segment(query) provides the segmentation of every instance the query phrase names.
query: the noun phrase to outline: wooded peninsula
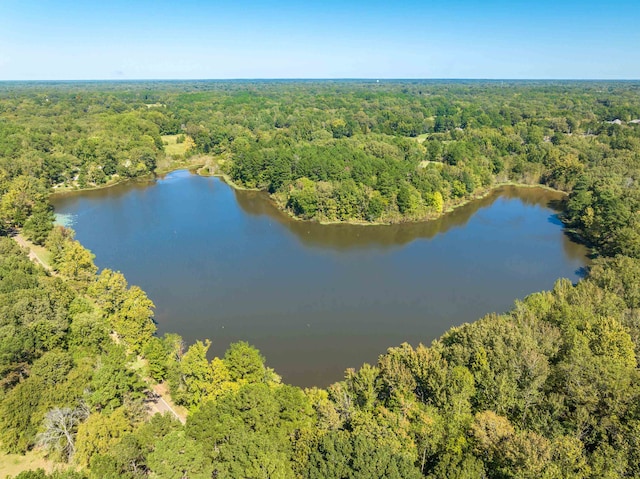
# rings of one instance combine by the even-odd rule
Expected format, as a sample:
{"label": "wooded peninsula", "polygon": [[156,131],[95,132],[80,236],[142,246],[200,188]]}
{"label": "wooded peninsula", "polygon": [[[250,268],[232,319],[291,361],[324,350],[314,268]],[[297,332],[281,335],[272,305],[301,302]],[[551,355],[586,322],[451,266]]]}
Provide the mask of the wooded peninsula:
{"label": "wooded peninsula", "polygon": [[[640,82],[567,81],[282,81],[1,82],[0,89],[0,430],[1,464],[22,455],[46,455],[42,468],[17,473],[19,479],[150,478],[597,478],[640,477]],[[515,300],[514,309],[453,328],[430,345],[391,345],[375,364],[345,371],[344,379],[325,389],[286,385],[256,348],[242,341],[210,359],[208,338],[187,346],[177,334],[156,335],[152,298],[110,268],[98,272],[92,254],[76,240],[72,229],[56,224],[50,194],[149,178],[181,167],[225,178],[233,187],[265,190],[280,209],[303,221],[370,224],[428,221],[502,184],[541,185],[567,193],[561,218],[568,233],[592,248],[594,261],[578,284],[559,278],[553,289]],[[150,415],[149,403],[158,384],[174,412]],[[30,258],[25,243],[41,261]]]}

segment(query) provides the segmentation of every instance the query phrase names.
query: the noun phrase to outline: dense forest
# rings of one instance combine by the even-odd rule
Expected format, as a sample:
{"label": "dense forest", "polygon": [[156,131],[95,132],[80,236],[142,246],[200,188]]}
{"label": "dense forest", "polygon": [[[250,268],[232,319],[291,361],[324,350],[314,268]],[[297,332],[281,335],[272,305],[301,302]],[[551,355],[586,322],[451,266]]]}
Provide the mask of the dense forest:
{"label": "dense forest", "polygon": [[[640,84],[629,82],[313,82],[202,82],[64,83],[0,83],[0,427],[0,446],[7,452],[21,454],[40,449],[61,466],[57,472],[26,471],[18,478],[373,478],[591,478],[640,477]],[[593,247],[595,259],[586,277],[576,285],[560,278],[552,291],[536,293],[516,302],[513,311],[456,327],[428,346],[393,345],[375,364],[346,371],[344,379],[325,389],[286,386],[253,346],[242,341],[209,359],[207,339],[186,346],[178,335],[156,336],[152,299],[117,272],[98,269],[70,229],[55,225],[48,197],[52,191],[105,186],[186,165],[205,174],[221,174],[238,187],[266,189],[278,205],[301,219],[319,221],[395,222],[431,219],[501,183],[540,184],[568,192],[563,218],[569,232]],[[174,403],[189,412],[184,424],[171,415],[148,414],[149,390],[156,382],[167,386]],[[48,268],[34,263],[12,237],[18,234],[47,249]]]}

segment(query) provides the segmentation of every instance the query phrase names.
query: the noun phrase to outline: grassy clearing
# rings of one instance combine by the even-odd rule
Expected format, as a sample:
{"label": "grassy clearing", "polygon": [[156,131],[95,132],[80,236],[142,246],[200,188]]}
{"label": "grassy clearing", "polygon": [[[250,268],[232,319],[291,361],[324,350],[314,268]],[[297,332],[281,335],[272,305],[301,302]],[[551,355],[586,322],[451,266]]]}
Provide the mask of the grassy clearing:
{"label": "grassy clearing", "polygon": [[30,243],[29,247],[42,262],[50,268],[51,268],[51,253],[43,246],[36,245],[32,243]]}
{"label": "grassy clearing", "polygon": [[208,176],[216,173],[218,161],[212,156],[199,154],[185,158],[181,156],[171,156],[167,155],[164,159],[160,159],[157,163],[156,174],[161,175],[180,169],[188,169],[192,171],[196,171],[204,176]]}
{"label": "grassy clearing", "polygon": [[442,162],[426,160],[424,160],[419,163],[418,168],[426,168],[428,165],[433,164],[442,168],[443,164]]}
{"label": "grassy clearing", "polygon": [[427,133],[423,133],[425,134],[421,134],[415,137],[415,140],[419,142],[420,143],[422,143],[428,138],[429,134]]}
{"label": "grassy clearing", "polygon": [[147,361],[141,357],[137,356],[134,361],[130,362],[129,364],[129,368],[137,372],[140,376],[144,377],[145,376],[145,372],[147,368]]}
{"label": "grassy clearing", "polygon": [[[184,135],[164,135],[161,137],[164,145],[164,149],[167,155],[176,156],[182,156],[191,148],[196,145],[191,137]],[[179,144],[178,140],[181,136],[185,140],[180,143]]]}
{"label": "grassy clearing", "polygon": [[59,468],[62,466],[44,458],[42,452],[31,451],[24,455],[10,454],[0,453],[0,478],[12,477],[24,471],[33,470],[41,468],[48,472],[54,471],[54,468]]}
{"label": "grassy clearing", "polygon": [[44,265],[46,269],[51,269],[51,253],[43,246],[36,245],[30,241],[21,233],[17,233],[15,236],[15,240],[24,248],[27,248],[30,252],[30,257],[36,257],[31,259],[37,260],[40,264]]}

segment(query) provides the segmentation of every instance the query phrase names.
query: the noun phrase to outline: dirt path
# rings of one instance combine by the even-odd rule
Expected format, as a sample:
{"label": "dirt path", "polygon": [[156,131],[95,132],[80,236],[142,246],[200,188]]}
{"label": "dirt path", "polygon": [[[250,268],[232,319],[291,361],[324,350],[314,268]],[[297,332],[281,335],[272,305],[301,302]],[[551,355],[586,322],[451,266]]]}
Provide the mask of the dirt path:
{"label": "dirt path", "polygon": [[183,411],[177,413],[176,409],[180,409],[171,404],[171,400],[166,389],[166,386],[162,385],[154,385],[151,389],[151,393],[149,397],[148,406],[150,411],[150,415],[153,415],[157,413],[162,414],[169,412],[173,414],[182,424],[186,424],[186,415]]}
{"label": "dirt path", "polygon": [[[162,385],[156,385],[151,388],[147,402],[151,416],[157,413],[164,414],[170,411],[182,424],[186,424],[186,411],[173,405],[168,392],[166,386]],[[34,245],[29,241],[20,233],[17,231],[10,235],[20,246],[28,251],[28,255],[31,260],[40,265],[52,274],[57,275],[44,260],[38,255],[34,249]],[[112,338],[114,342],[119,343],[117,336],[114,334]]]}
{"label": "dirt path", "polygon": [[20,233],[16,232],[10,235],[20,246],[28,251],[28,255],[31,260],[39,264],[48,271],[55,274],[52,270],[49,265],[42,260],[34,250],[33,244],[29,241]]}

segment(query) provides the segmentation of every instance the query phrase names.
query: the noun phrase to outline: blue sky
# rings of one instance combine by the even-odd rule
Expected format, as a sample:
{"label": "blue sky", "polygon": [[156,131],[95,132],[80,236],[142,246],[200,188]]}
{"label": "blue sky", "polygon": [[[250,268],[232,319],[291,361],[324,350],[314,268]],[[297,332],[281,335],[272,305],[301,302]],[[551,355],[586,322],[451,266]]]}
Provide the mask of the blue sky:
{"label": "blue sky", "polygon": [[181,2],[123,0],[92,1],[0,0],[0,80],[117,79],[300,78],[523,78],[640,79],[640,0],[596,1],[453,0],[391,1],[238,1],[231,2],[186,0]]}

